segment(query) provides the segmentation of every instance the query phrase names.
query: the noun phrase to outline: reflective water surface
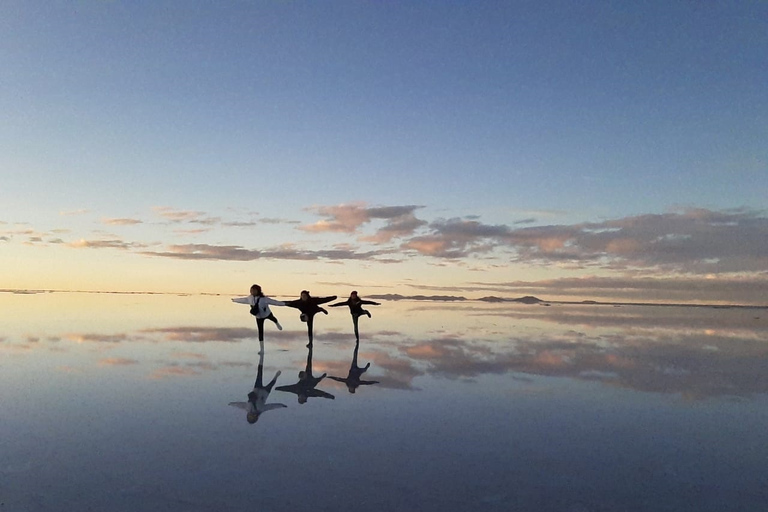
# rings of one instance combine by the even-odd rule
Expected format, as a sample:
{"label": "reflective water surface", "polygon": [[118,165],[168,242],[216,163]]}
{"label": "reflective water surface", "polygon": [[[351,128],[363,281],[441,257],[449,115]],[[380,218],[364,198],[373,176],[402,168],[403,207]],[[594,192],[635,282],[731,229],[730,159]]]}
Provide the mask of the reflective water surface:
{"label": "reflective water surface", "polygon": [[0,293],[0,510],[217,510],[359,510],[647,511],[764,511],[768,502],[768,310],[665,307],[411,302],[385,302],[360,319],[360,344],[356,345],[349,313],[338,309],[316,316],[314,344],[308,348],[306,328],[295,309],[272,307],[285,329],[279,332],[269,321],[262,351],[247,307],[229,302],[229,297],[57,293],[23,294]]}

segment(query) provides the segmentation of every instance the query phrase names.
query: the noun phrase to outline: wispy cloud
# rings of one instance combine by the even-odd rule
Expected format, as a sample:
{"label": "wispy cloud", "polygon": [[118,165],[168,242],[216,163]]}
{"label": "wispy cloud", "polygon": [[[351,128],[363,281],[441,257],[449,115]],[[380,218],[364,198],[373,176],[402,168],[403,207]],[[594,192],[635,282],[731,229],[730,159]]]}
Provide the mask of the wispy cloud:
{"label": "wispy cloud", "polygon": [[138,219],[126,218],[104,218],[100,221],[106,225],[121,226],[141,224],[144,222]]}
{"label": "wispy cloud", "polygon": [[166,251],[146,251],[141,254],[178,259],[195,260],[252,261],[259,259],[318,260],[366,260],[382,254],[388,254],[384,251],[375,251],[357,252],[356,250],[347,248],[339,249],[309,250],[301,249],[289,244],[281,247],[263,250],[247,249],[240,246],[198,244],[170,245]]}
{"label": "wispy cloud", "polygon": [[75,216],[82,215],[90,213],[90,210],[86,209],[76,209],[72,210],[68,210],[60,211],[59,214],[61,216]]}
{"label": "wispy cloud", "polygon": [[205,212],[189,210],[182,210],[164,206],[158,206],[151,208],[155,213],[167,221],[174,223],[194,223],[208,225],[221,223],[221,217],[210,217]]}
{"label": "wispy cloud", "polygon": [[127,250],[147,247],[145,244],[134,242],[128,242],[117,239],[88,240],[80,239],[81,240],[71,242],[67,245],[73,248],[82,249],[116,249]]}
{"label": "wispy cloud", "polygon": [[139,364],[139,361],[134,359],[115,357],[110,358],[106,358],[99,360],[98,364],[101,366],[126,366],[135,365]]}

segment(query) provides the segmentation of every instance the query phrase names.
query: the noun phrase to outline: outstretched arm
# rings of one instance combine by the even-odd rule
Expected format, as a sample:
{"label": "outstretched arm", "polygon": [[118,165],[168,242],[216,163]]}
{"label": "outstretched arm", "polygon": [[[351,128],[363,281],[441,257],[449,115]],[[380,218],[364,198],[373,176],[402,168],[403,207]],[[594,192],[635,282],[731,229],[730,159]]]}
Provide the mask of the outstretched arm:
{"label": "outstretched arm", "polygon": [[248,296],[244,297],[232,298],[231,301],[237,303],[246,304],[250,304],[250,296]]}
{"label": "outstretched arm", "polygon": [[332,307],[345,306],[349,304],[349,300],[348,299],[344,301],[329,305],[329,307]]}
{"label": "outstretched arm", "polygon": [[337,296],[333,296],[318,298],[316,298],[315,301],[316,304],[321,304],[329,302],[337,299]]}

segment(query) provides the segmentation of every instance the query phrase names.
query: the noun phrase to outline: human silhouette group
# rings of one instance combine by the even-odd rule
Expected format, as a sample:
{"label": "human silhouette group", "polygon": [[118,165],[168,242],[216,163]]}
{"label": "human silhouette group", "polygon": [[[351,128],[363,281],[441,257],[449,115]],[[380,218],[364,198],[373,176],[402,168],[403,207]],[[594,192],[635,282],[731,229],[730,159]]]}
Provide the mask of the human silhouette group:
{"label": "human silhouette group", "polygon": [[366,305],[380,305],[380,303],[360,298],[357,291],[352,291],[348,299],[329,305],[329,307],[348,306],[352,317],[355,340],[353,360],[346,378],[331,376],[324,373],[318,377],[313,375],[312,368],[314,316],[320,312],[328,316],[328,311],[320,305],[336,300],[338,296],[313,297],[308,290],[302,290],[298,299],[286,301],[277,300],[265,295],[260,285],[252,284],[249,296],[230,299],[234,302],[250,306],[250,312],[256,319],[260,347],[257,377],[253,388],[248,394],[248,400],[244,402],[230,402],[229,405],[244,409],[248,423],[255,424],[265,411],[287,407],[280,403],[267,403],[267,399],[282,372],[278,371],[266,387],[263,382],[264,346],[264,328],[266,319],[272,321],[279,331],[284,329],[269,306],[285,306],[298,309],[300,313],[299,319],[307,324],[308,352],[305,370],[298,372],[299,381],[292,385],[278,386],[277,390],[297,394],[299,404],[304,404],[311,397],[334,399],[334,395],[316,388],[326,376],[334,380],[345,383],[349,392],[353,394],[360,385],[376,384],[378,381],[363,381],[360,377],[370,366],[370,362],[363,368],[358,366],[357,358],[360,340],[358,320],[362,316],[372,317],[371,313],[362,307]]}

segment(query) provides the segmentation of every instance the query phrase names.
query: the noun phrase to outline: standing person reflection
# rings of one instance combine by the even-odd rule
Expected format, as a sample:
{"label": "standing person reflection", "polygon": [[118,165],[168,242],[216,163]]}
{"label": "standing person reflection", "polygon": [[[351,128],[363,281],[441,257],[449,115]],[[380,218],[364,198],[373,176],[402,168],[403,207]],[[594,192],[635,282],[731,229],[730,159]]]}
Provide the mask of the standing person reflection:
{"label": "standing person reflection", "polygon": [[300,404],[304,404],[311,397],[320,397],[330,399],[335,399],[334,395],[315,388],[328,374],[324,373],[319,377],[314,377],[312,369],[312,359],[313,349],[312,344],[308,344],[308,353],[305,370],[298,373],[299,380],[296,384],[285,386],[278,386],[276,389],[280,391],[290,392],[296,394]]}
{"label": "standing person reflection", "polygon": [[349,392],[354,394],[360,385],[371,385],[379,383],[378,381],[365,381],[361,380],[362,374],[366,372],[370,366],[370,362],[363,368],[358,367],[358,359],[359,341],[356,341],[353,353],[353,359],[346,378],[342,378],[334,376],[329,376],[329,378],[336,381],[345,383]]}
{"label": "standing person reflection", "polygon": [[303,290],[300,295],[299,299],[284,302],[285,306],[296,308],[301,311],[300,319],[307,323],[308,337],[308,347],[312,345],[313,341],[313,319],[316,313],[322,312],[327,315],[328,311],[318,305],[335,300],[338,296],[320,297],[312,297],[308,290]]}
{"label": "standing person reflection", "polygon": [[234,302],[251,305],[250,313],[256,317],[258,332],[258,337],[259,341],[264,341],[264,323],[267,319],[275,323],[278,330],[282,330],[282,327],[278,320],[270,310],[269,305],[284,306],[284,302],[273,299],[264,295],[261,286],[257,284],[253,284],[250,289],[250,295],[243,297],[230,299]]}
{"label": "standing person reflection", "polygon": [[266,403],[267,399],[281,372],[278,370],[272,380],[265,386],[263,384],[264,342],[260,340],[259,360],[256,380],[252,391],[248,393],[248,400],[245,402],[230,402],[228,405],[240,408],[245,410],[248,423],[255,424],[263,413],[270,410],[288,407],[284,404],[280,403]]}
{"label": "standing person reflection", "polygon": [[370,312],[362,308],[363,305],[380,305],[380,303],[361,299],[358,295],[358,291],[352,291],[348,299],[328,306],[331,307],[348,306],[352,317],[355,337],[359,343],[359,339],[358,320],[360,316],[366,315],[371,318]]}

